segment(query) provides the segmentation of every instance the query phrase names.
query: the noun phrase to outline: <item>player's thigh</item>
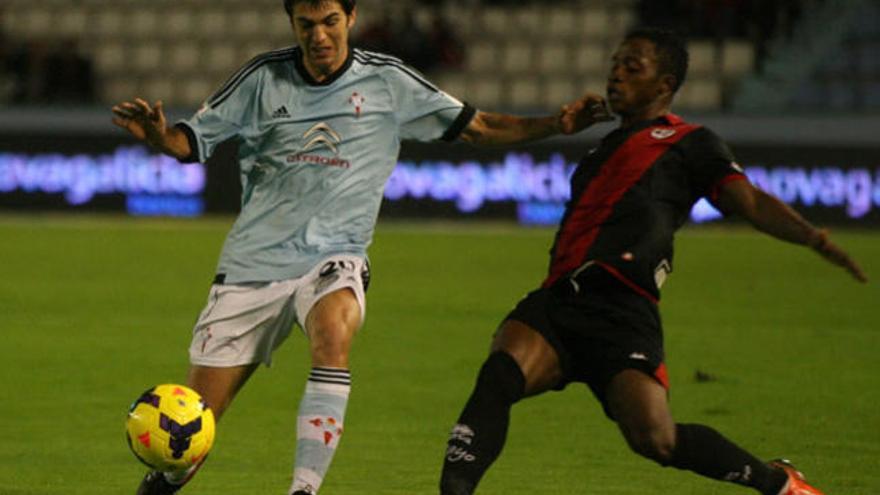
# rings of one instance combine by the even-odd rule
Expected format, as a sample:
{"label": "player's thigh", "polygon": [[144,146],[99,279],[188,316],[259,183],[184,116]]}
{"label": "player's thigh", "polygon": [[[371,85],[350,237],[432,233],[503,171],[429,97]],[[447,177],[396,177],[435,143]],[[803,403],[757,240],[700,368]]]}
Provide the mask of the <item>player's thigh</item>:
{"label": "player's thigh", "polygon": [[365,258],[353,255],[342,254],[326,258],[302,278],[302,282],[294,296],[294,304],[297,321],[309,338],[314,338],[313,333],[324,327],[344,325],[356,331],[362,323],[365,316],[366,306],[365,296],[369,281],[369,265]]}
{"label": "player's thigh", "polygon": [[554,320],[550,317],[555,306],[554,295],[549,289],[541,288],[528,293],[505,318],[494,337],[491,350],[503,350],[512,356],[520,366],[526,380],[525,396],[535,395],[551,389],[561,389],[565,384],[565,350],[557,335]]}
{"label": "player's thigh", "polygon": [[190,350],[190,360],[193,365],[214,368],[230,368],[262,362],[269,366],[272,353],[288,336],[294,323],[294,313],[290,302],[298,282],[298,278],[270,283],[214,285],[211,289],[208,302],[195,325]]}
{"label": "player's thigh", "polygon": [[363,257],[351,255],[337,255],[324,260],[305,276],[294,297],[297,319],[309,339],[314,364],[329,366],[347,366],[347,358],[352,339],[363,323],[366,308],[365,295],[369,279],[369,265]]}
{"label": "player's thigh", "polygon": [[354,336],[360,326],[361,318],[361,310],[354,294],[350,288],[341,288],[324,296],[312,307],[306,319],[306,326],[313,365],[346,368],[348,367],[348,357]]}

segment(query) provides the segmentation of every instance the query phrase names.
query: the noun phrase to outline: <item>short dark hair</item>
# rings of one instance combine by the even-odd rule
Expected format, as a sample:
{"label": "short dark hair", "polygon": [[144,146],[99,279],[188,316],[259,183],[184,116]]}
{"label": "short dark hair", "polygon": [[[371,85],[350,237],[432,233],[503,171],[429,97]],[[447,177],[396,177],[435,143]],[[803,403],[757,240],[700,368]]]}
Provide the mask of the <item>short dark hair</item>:
{"label": "short dark hair", "polygon": [[325,1],[335,1],[339,3],[347,15],[351,15],[356,5],[356,0],[283,0],[285,10],[289,16],[292,16],[294,5],[298,2],[307,2],[314,6],[316,6]]}
{"label": "short dark hair", "polygon": [[625,37],[625,41],[633,39],[644,39],[654,43],[658,57],[658,67],[661,74],[669,74],[676,78],[676,84],[673,90],[673,94],[681,87],[686,77],[689,63],[689,55],[685,39],[676,32],[666,29],[651,27],[640,27],[629,31]]}

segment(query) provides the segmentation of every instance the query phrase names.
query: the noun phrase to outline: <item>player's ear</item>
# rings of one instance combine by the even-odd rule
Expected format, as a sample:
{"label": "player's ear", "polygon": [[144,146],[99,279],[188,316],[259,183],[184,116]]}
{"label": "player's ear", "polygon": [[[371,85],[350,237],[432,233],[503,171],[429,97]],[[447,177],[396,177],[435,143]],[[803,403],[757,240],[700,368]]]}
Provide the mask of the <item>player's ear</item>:
{"label": "player's ear", "polygon": [[677,79],[674,75],[670,74],[665,74],[660,77],[660,83],[658,87],[658,95],[667,96],[665,95],[671,96],[674,94],[675,88],[677,84]]}
{"label": "player's ear", "polygon": [[348,17],[347,23],[348,29],[351,29],[355,24],[357,16],[357,6],[355,6],[352,10]]}

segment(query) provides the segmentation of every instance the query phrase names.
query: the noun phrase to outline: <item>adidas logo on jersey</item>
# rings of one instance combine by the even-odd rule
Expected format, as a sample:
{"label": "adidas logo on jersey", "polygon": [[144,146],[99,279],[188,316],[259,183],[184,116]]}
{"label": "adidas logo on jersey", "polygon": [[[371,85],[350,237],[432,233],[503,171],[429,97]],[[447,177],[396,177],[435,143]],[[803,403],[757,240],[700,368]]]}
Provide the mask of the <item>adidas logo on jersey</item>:
{"label": "adidas logo on jersey", "polygon": [[287,106],[281,106],[273,112],[272,117],[273,118],[286,118],[290,117],[290,115],[286,107]]}

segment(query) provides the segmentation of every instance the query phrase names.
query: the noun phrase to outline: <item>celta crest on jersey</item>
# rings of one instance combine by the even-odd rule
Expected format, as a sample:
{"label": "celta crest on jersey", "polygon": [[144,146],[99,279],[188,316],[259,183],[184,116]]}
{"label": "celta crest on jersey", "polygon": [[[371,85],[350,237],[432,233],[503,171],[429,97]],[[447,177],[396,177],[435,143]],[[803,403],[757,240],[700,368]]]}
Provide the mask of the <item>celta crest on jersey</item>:
{"label": "celta crest on jersey", "polygon": [[361,114],[363,106],[365,102],[365,98],[362,94],[358,92],[354,92],[347,102],[354,106],[355,112],[355,116],[359,118]]}

